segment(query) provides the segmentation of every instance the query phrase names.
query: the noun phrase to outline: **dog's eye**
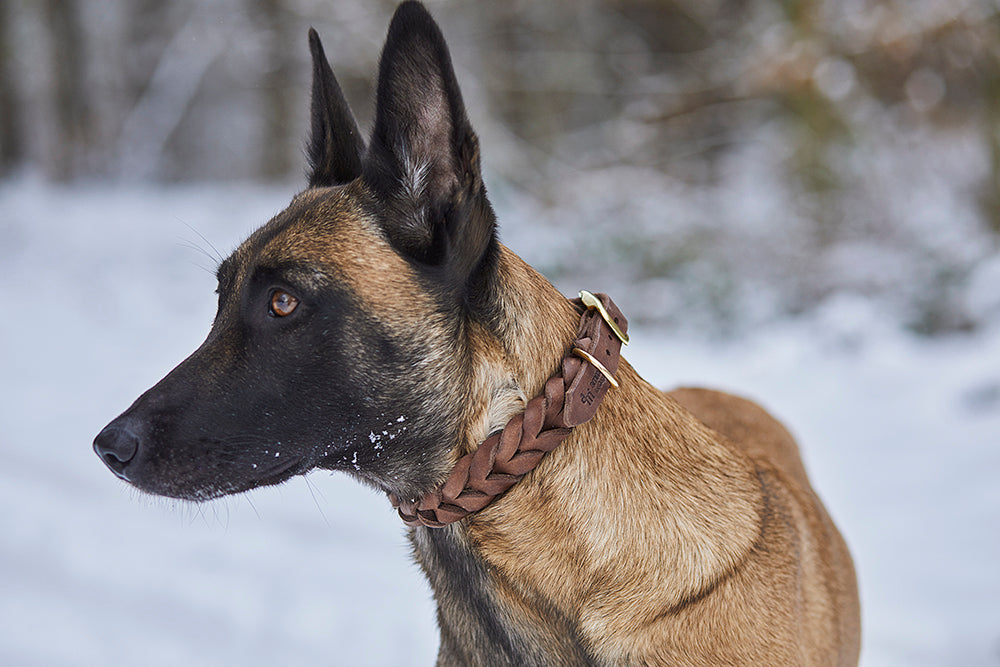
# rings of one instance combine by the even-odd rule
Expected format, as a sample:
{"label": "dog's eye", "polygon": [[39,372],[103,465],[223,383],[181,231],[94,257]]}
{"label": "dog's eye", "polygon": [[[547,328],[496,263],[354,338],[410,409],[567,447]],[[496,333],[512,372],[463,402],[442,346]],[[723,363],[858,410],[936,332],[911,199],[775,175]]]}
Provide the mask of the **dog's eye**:
{"label": "dog's eye", "polygon": [[285,317],[291,314],[296,308],[299,302],[297,298],[289,293],[281,290],[277,290],[271,294],[269,308],[269,312],[272,316],[279,317]]}

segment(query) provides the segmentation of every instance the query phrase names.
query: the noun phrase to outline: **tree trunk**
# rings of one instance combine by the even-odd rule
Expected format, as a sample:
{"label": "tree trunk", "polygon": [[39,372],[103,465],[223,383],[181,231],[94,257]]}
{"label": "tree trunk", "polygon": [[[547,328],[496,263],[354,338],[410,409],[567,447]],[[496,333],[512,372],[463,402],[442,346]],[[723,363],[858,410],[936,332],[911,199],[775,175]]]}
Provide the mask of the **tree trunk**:
{"label": "tree trunk", "polygon": [[0,176],[19,166],[24,159],[23,118],[20,106],[22,102],[19,98],[18,74],[15,70],[13,23],[14,13],[7,0],[0,0]]}
{"label": "tree trunk", "polygon": [[78,174],[83,167],[83,161],[89,141],[90,118],[85,89],[85,53],[77,3],[73,0],[43,0],[44,19],[51,35],[51,55],[53,71],[53,88],[52,95],[55,123],[55,142],[48,167],[52,176],[58,180],[67,180]]}

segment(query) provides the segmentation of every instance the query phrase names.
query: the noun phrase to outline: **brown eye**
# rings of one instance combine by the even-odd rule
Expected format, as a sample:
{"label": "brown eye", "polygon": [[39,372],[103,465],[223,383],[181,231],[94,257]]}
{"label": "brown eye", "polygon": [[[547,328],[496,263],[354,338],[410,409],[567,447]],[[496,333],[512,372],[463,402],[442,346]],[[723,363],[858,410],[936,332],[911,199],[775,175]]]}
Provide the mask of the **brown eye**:
{"label": "brown eye", "polygon": [[278,290],[271,295],[269,311],[272,316],[279,317],[285,317],[291,314],[297,307],[299,300],[294,296],[284,291]]}

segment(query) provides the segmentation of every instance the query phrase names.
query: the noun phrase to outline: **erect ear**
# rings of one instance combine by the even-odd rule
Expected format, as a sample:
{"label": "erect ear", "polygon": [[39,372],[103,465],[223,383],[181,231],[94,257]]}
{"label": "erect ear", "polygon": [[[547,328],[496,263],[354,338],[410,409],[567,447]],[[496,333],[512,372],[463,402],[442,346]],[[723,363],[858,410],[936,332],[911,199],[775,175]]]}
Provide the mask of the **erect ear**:
{"label": "erect ear", "polygon": [[309,171],[309,187],[338,185],[352,181],[361,174],[361,157],[366,149],[355,119],[327,59],[320,39],[316,31],[310,27],[309,41],[313,64],[312,100],[311,105],[311,133],[308,147]]}
{"label": "erect ear", "polygon": [[478,142],[466,114],[446,43],[436,23],[420,2],[404,2],[394,13],[380,61],[374,127],[362,174],[387,212],[382,225],[397,249],[426,264],[445,264],[465,280],[494,242],[495,222],[481,179]]}

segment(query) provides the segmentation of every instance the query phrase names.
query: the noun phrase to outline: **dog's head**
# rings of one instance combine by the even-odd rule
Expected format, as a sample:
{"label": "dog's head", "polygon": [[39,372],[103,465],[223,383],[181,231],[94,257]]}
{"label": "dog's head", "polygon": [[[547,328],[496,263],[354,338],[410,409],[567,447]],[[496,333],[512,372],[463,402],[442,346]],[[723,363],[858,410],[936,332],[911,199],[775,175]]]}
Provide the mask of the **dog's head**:
{"label": "dog's head", "polygon": [[435,22],[418,2],[401,4],[390,25],[379,68],[374,128],[366,145],[323,52],[318,36],[310,30],[313,71],[309,188],[294,198],[289,207],[249,237],[218,269],[218,313],[205,343],[96,436],[94,449],[114,473],[144,491],[197,501],[275,483],[317,467],[346,471],[403,497],[420,495],[438,481],[449,464],[470,385],[469,328],[490,329],[491,289],[498,253],[494,217],[481,180],[477,139],[468,121],[445,42]]}

